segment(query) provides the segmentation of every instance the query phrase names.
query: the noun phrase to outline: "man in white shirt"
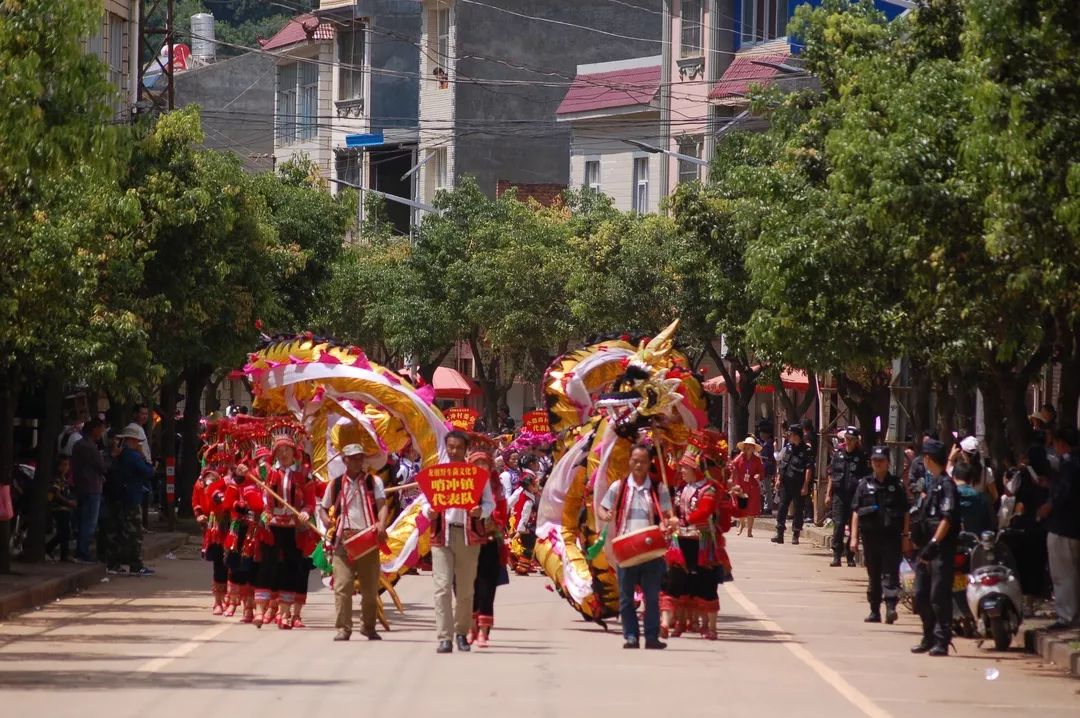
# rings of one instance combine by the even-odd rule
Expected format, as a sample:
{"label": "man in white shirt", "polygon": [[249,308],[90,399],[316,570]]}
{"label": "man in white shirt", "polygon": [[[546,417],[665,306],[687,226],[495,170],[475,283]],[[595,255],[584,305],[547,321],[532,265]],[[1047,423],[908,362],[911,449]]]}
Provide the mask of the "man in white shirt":
{"label": "man in white shirt", "polygon": [[[491,515],[496,507],[489,481],[484,487],[480,505],[468,511],[458,508],[438,512],[428,506],[424,512],[431,521],[431,546],[434,586],[434,603],[438,636],[437,653],[445,654],[453,652],[452,637],[456,637],[457,648],[461,652],[470,652],[470,646],[466,636],[471,626],[474,588],[480,548],[483,541],[482,532],[476,524]],[[468,436],[460,431],[451,431],[445,436],[446,451],[451,462],[465,462],[469,444]]]}
{"label": "man in white shirt", "polygon": [[[652,462],[651,449],[647,446],[639,444],[632,448],[629,462],[630,474],[627,479],[614,481],[603,498],[596,515],[603,522],[614,521],[612,539],[654,525],[661,525],[666,533],[673,532],[679,523],[674,516],[670,494],[666,486],[654,487],[648,473]],[[666,571],[665,559],[661,557],[634,566],[617,568],[620,596],[620,615],[626,649],[639,649],[639,627],[634,598],[635,586],[641,586],[645,604],[644,627],[647,649],[664,649],[667,645],[659,640],[660,622],[659,594],[662,580]]]}
{"label": "man in white shirt", "polygon": [[[346,467],[346,474],[333,481],[326,491],[318,509],[324,525],[331,525],[329,511],[335,508],[336,528],[333,556],[333,573],[337,632],[333,641],[348,641],[352,632],[352,599],[355,579],[360,582],[362,623],[361,634],[371,640],[382,640],[376,631],[377,601],[380,573],[379,552],[377,548],[356,559],[350,559],[345,547],[345,541],[373,525],[377,526],[379,542],[385,541],[388,516],[383,481],[373,473],[383,467],[374,464],[380,457],[365,455],[361,445],[351,444],[343,447],[342,454]],[[385,464],[385,454],[380,460]]]}

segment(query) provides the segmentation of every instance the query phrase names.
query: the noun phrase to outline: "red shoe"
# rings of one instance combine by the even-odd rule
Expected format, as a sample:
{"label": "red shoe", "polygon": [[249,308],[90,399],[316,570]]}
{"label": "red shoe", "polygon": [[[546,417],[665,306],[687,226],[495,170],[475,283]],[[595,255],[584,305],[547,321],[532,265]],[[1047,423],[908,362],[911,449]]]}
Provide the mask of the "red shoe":
{"label": "red shoe", "polygon": [[215,604],[212,610],[212,615],[217,616],[223,616],[224,610],[221,604]]}
{"label": "red shoe", "polygon": [[670,635],[669,628],[665,626],[661,626],[660,631],[660,639],[668,639]]}
{"label": "red shoe", "polygon": [[478,648],[485,648],[489,645],[487,637],[483,633],[479,633],[474,641]]}
{"label": "red shoe", "polygon": [[233,605],[228,605],[230,606],[226,607],[221,615],[225,617],[233,617],[235,614],[237,606]]}
{"label": "red shoe", "polygon": [[[262,615],[254,615],[251,621],[256,628],[261,628],[265,620]],[[247,617],[245,614],[245,622],[247,622]]]}
{"label": "red shoe", "polygon": [[703,633],[703,637],[707,640],[713,641],[718,640],[718,634],[714,631],[708,630]]}
{"label": "red shoe", "polygon": [[677,620],[672,628],[670,633],[671,637],[679,637],[683,634],[684,630],[683,624]]}
{"label": "red shoe", "polygon": [[297,629],[302,629],[306,628],[305,624],[304,624],[299,616],[292,618],[292,628]]}
{"label": "red shoe", "polygon": [[290,618],[283,615],[279,616],[276,622],[280,630],[292,630],[292,623]]}
{"label": "red shoe", "polygon": [[241,622],[245,624],[250,624],[254,623],[254,612],[250,609],[246,609],[243,614]]}

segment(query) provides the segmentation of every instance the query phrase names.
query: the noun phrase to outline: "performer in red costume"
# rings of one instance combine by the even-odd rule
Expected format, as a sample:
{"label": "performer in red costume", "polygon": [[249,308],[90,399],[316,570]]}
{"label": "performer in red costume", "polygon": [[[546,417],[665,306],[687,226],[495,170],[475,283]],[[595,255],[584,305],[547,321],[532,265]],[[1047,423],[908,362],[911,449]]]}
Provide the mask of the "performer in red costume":
{"label": "performer in red costume", "polygon": [[260,532],[270,533],[261,524],[260,518],[264,508],[262,490],[250,479],[251,471],[246,464],[240,463],[234,467],[226,479],[223,493],[215,490],[210,499],[227,512],[231,520],[229,531],[225,541],[225,561],[229,571],[229,606],[224,614],[231,617],[240,605],[244,606],[242,622],[253,623],[255,606],[253,580],[259,569]]}
{"label": "performer in red costume", "polygon": [[214,503],[213,496],[220,496],[223,502],[225,483],[216,469],[206,468],[195,482],[191,502],[192,509],[197,522],[203,529],[202,554],[205,560],[210,561],[213,567],[213,582],[212,586],[213,604],[212,613],[216,616],[222,615],[228,610],[226,606],[228,574],[228,569],[225,562],[224,544],[229,528],[228,512],[222,508],[221,503]]}
{"label": "performer in red costume", "polygon": [[739,533],[745,528],[748,537],[752,537],[752,532],[755,518],[760,512],[762,508],[760,480],[764,477],[764,465],[760,456],[762,448],[752,435],[737,444],[740,454],[729,463],[729,472],[731,481],[739,486],[748,499],[746,507],[739,515],[740,522]]}
{"label": "performer in red costume", "polygon": [[[293,625],[293,607],[296,599],[299,576],[303,572],[306,590],[306,556],[301,555],[297,542],[297,527],[309,524],[314,510],[315,492],[306,471],[298,460],[298,449],[293,439],[283,435],[276,438],[273,447],[274,466],[267,471],[265,483],[271,491],[263,492],[264,521],[269,528],[270,537],[261,544],[260,568],[255,583],[255,626],[276,622],[281,629],[291,629]],[[301,513],[297,516],[277,498],[275,494]]]}
{"label": "performer in red costume", "polygon": [[490,484],[495,503],[495,509],[491,517],[485,521],[485,529],[479,554],[477,574],[474,583],[473,624],[467,639],[479,648],[488,647],[490,634],[494,624],[494,605],[497,587],[510,582],[506,566],[510,555],[502,532],[507,520],[507,501],[499,474],[492,471],[492,455],[487,451],[480,450],[469,453],[468,462],[491,470]]}

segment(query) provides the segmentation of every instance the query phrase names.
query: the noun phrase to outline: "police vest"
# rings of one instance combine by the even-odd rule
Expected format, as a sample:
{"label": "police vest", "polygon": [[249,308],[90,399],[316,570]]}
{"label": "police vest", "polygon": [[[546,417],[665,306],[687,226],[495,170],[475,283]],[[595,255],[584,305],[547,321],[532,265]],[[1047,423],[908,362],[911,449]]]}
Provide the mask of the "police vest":
{"label": "police vest", "polygon": [[857,489],[855,510],[859,517],[859,528],[868,531],[899,531],[903,525],[903,517],[906,504],[903,486],[896,476],[888,474],[883,482],[878,483],[872,475],[862,479]]}

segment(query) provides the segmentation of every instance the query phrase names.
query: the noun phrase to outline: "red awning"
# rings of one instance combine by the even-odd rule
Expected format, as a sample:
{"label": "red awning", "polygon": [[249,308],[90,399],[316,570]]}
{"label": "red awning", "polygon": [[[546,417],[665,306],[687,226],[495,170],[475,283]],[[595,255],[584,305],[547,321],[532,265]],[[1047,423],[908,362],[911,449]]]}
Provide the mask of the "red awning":
{"label": "red awning", "polygon": [[[809,387],[809,380],[806,372],[792,369],[781,371],[781,381],[784,388],[800,391],[807,391]],[[714,394],[723,394],[727,392],[726,382],[721,374],[704,383],[704,389],[708,392]],[[774,386],[770,384],[758,384],[755,388],[755,393],[770,393],[774,391]],[[739,376],[736,371],[736,382]]]}
{"label": "red awning", "polygon": [[436,397],[442,399],[463,399],[468,396],[482,393],[482,389],[470,378],[455,369],[448,367],[439,366],[434,370],[433,383]]}
{"label": "red awning", "polygon": [[781,70],[770,66],[784,63],[791,59],[789,54],[764,54],[762,55],[737,55],[725,71],[719,81],[710,91],[708,96],[710,100],[721,100],[734,97],[739,98],[744,97],[752,86],[768,86],[777,75],[781,74]]}

